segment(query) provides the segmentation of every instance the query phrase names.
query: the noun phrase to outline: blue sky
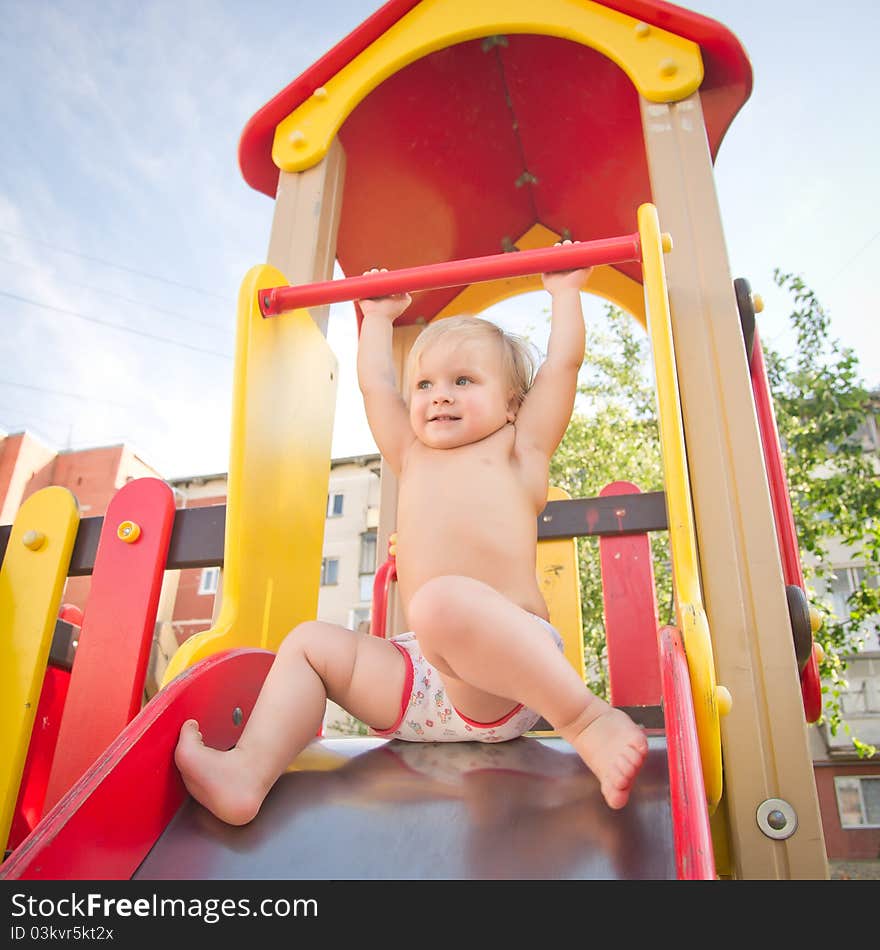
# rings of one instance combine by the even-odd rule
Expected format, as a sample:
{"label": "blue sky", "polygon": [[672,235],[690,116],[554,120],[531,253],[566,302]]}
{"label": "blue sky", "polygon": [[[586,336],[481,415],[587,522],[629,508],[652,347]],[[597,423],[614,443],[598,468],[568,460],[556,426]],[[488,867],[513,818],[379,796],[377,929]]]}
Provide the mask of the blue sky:
{"label": "blue sky", "polygon": [[[125,442],[166,478],[228,469],[235,298],[244,273],[265,259],[274,202],[246,186],[237,167],[237,146],[242,129],[253,113],[380,5],[366,0],[330,0],[326,4],[267,0],[0,0],[2,158],[0,172],[0,428],[12,433],[25,429],[59,450]],[[878,161],[880,146],[874,94],[880,83],[875,34],[876,8],[866,0],[843,0],[832,6],[812,0],[695,0],[691,8],[721,21],[739,37],[753,62],[754,91],[727,134],[716,163],[716,180],[733,276],[746,277],[767,303],[758,323],[765,342],[786,351],[789,299],[771,283],[775,266],[802,275],[830,313],[832,334],[856,349],[864,382],[880,386],[880,324],[875,276],[880,269]],[[354,318],[350,304],[332,308],[329,338],[341,362],[334,456],[373,451],[354,377]],[[489,315],[516,330],[543,325],[544,294],[531,294],[494,309]],[[589,320],[598,318],[599,304],[585,298]]]}

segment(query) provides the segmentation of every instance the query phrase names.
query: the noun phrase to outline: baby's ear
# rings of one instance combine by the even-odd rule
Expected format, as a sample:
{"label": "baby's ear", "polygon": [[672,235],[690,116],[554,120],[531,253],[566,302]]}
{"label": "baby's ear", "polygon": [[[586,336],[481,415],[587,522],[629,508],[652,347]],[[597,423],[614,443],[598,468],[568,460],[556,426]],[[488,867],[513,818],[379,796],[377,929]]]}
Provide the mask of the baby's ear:
{"label": "baby's ear", "polygon": [[516,418],[520,405],[513,390],[509,390],[509,398],[507,406],[507,422],[514,422]]}

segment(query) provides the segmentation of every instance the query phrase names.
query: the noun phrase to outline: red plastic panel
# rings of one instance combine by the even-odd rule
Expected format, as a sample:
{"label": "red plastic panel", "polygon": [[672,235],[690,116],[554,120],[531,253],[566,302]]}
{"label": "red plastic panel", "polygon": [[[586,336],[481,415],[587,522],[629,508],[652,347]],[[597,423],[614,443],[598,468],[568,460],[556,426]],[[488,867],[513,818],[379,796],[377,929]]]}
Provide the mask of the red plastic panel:
{"label": "red plastic panel", "polygon": [[[107,509],[96,556],[89,599],[85,609],[71,681],[46,794],[46,807],[51,808],[97,758],[142,707],[143,688],[154,631],[159,597],[175,510],[173,492],[165,482],[154,478],[144,478],[131,481],[115,494]],[[126,541],[117,533],[126,522],[136,526],[126,536],[130,538],[139,529],[135,541]]]}
{"label": "red plastic panel", "polygon": [[[618,706],[657,705],[661,694],[657,639],[659,625],[650,546],[648,536],[643,534],[599,537],[611,704]],[[619,481],[607,485],[600,493],[601,497],[638,494],[641,490],[631,482]]]}
{"label": "red plastic panel", "polygon": [[12,851],[33,830],[42,816],[51,767],[57,743],[60,725],[71,676],[70,672],[50,665],[46,669],[29,745],[7,846]]}
{"label": "red plastic panel", "polygon": [[370,634],[384,639],[387,634],[387,617],[391,584],[397,578],[396,567],[396,559],[394,555],[389,555],[388,559],[383,563],[377,572],[374,581],[372,604]]}
{"label": "red plastic panel", "polygon": [[659,646],[669,774],[670,799],[672,815],[674,844],[678,877],[685,880],[710,880],[716,877],[713,845],[694,712],[693,700],[686,657],[680,634],[675,628],[667,626],[659,631]]}
{"label": "red plastic panel", "polygon": [[268,650],[238,649],[216,654],[187,669],[151,700],[0,868],[0,879],[85,880],[129,880],[188,794],[172,759],[182,723],[189,718],[197,718],[206,743],[215,748],[230,748],[237,740],[246,721],[275,655]]}
{"label": "red plastic panel", "polygon": [[[805,589],[798,542],[789,492],[782,457],[777,425],[758,331],[756,327],[750,364],[750,374],[766,469],[768,477],[777,536],[785,583]],[[812,723],[820,718],[822,710],[821,683],[815,650],[800,674],[800,681],[806,721]]]}

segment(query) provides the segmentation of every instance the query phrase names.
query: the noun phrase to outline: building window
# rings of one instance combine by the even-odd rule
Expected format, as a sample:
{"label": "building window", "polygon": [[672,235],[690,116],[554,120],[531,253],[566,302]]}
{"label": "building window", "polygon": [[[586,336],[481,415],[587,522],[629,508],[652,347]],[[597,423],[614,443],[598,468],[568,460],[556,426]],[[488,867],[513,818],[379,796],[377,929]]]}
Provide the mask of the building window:
{"label": "building window", "polygon": [[321,577],[321,586],[335,585],[338,584],[338,580],[339,558],[322,558]]}
{"label": "building window", "polygon": [[220,575],[220,567],[216,566],[202,569],[198,591],[198,595],[213,595],[217,593]]}
{"label": "building window", "polygon": [[371,612],[369,608],[355,608],[351,611],[349,627],[354,630],[362,632],[368,632]]}
{"label": "building window", "polygon": [[377,534],[376,531],[369,531],[361,535],[359,574],[374,574],[376,569]]}
{"label": "building window", "polygon": [[880,827],[880,775],[867,777],[861,776],[839,776],[834,779],[838,807],[842,828],[863,828]]}
{"label": "building window", "polygon": [[374,529],[361,534],[359,569],[359,601],[371,601],[373,594],[373,589],[376,567],[377,534]]}
{"label": "building window", "polygon": [[[865,573],[864,568],[860,566],[835,566],[828,588],[836,620],[845,620],[849,615],[848,597],[862,584]],[[869,587],[876,588],[880,580],[875,574],[868,578]]]}
{"label": "building window", "polygon": [[375,574],[363,574],[359,576],[359,597],[360,601],[371,601],[373,596]]}
{"label": "building window", "polygon": [[331,494],[328,498],[327,517],[340,517],[343,513],[343,494],[339,493]]}
{"label": "building window", "polygon": [[[827,582],[827,590],[835,619],[842,622],[848,619],[850,612],[848,598],[864,582],[866,571],[862,565],[833,566],[833,573]],[[880,649],[880,631],[874,631],[872,621],[878,618],[869,618],[860,632],[865,636],[867,641],[864,648],[871,650]],[[880,577],[874,573],[867,576],[868,586],[876,589],[880,584]]]}

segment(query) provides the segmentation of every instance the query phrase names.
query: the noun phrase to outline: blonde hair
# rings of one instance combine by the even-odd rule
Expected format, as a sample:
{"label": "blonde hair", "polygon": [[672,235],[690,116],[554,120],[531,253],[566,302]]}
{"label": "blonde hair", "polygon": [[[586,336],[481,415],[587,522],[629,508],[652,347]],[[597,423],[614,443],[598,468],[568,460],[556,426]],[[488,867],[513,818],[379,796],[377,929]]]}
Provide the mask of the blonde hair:
{"label": "blonde hair", "polygon": [[417,337],[407,357],[404,376],[404,392],[407,403],[413,374],[423,353],[438,341],[452,337],[457,340],[481,339],[494,341],[501,346],[502,366],[519,408],[533,382],[536,369],[536,358],[533,347],[526,339],[506,331],[490,321],[474,316],[457,316],[440,319],[428,325]]}

